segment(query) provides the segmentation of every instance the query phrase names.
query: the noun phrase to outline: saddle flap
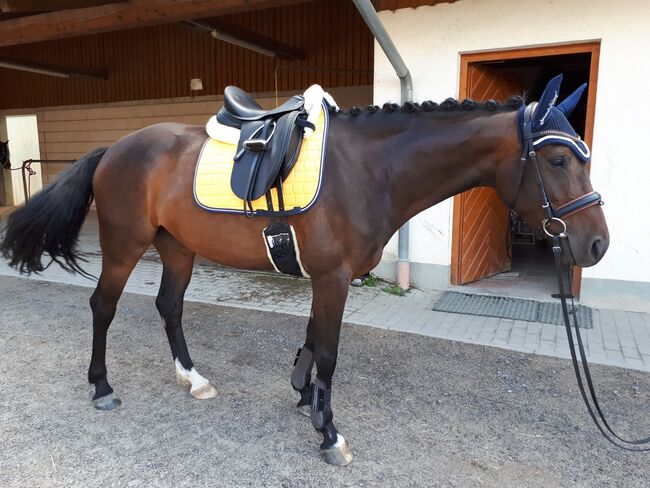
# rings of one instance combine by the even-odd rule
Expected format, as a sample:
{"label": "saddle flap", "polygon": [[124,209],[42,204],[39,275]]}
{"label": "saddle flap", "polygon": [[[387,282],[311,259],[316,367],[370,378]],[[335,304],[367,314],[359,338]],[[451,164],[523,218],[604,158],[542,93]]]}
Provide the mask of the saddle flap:
{"label": "saddle flap", "polygon": [[276,181],[280,173],[284,180],[289,173],[283,168],[295,162],[299,152],[303,129],[295,123],[301,112],[295,111],[286,114],[277,119],[268,119],[245,122],[242,126],[241,134],[236,153],[231,179],[231,186],[234,193],[244,201],[253,201],[266,194]]}

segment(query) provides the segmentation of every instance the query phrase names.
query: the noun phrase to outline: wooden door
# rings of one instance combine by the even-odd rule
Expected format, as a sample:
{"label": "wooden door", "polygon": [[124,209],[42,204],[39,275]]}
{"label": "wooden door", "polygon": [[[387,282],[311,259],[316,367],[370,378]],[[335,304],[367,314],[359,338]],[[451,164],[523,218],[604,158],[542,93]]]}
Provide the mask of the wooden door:
{"label": "wooden door", "polygon": [[[511,254],[509,234],[509,210],[502,202],[493,188],[485,187],[477,187],[454,197],[454,223],[452,253],[452,267],[451,280],[452,284],[464,284],[479,280],[511,269]],[[469,97],[481,102],[490,99],[505,101],[512,94],[523,94],[524,86],[522,80],[514,74],[479,64],[468,64],[464,79],[461,77],[460,98]]]}

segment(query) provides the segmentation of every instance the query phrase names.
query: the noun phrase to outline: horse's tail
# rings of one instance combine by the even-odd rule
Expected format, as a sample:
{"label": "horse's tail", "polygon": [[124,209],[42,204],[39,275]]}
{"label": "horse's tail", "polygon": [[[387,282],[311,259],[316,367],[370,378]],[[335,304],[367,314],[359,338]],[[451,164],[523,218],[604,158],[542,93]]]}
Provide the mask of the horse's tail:
{"label": "horse's tail", "polygon": [[[22,273],[41,272],[53,262],[56,262],[67,271],[88,276],[79,265],[80,258],[76,248],[79,233],[93,199],[92,179],[98,165],[108,148],[98,148],[81,158],[70,168],[61,173],[54,182],[38,193],[25,204],[10,215],[0,247],[0,251],[10,264]],[[43,253],[49,254],[51,260],[44,266],[41,260]]]}

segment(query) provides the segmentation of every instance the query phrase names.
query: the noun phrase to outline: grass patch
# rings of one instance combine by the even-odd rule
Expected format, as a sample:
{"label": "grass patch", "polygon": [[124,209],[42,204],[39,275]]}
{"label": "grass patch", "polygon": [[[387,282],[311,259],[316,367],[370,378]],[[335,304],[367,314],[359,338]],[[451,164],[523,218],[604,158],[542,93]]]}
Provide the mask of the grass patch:
{"label": "grass patch", "polygon": [[404,296],[405,292],[398,284],[392,286],[383,288],[382,291],[383,291],[390,294],[400,296]]}
{"label": "grass patch", "polygon": [[371,274],[370,276],[363,281],[363,285],[366,286],[371,287],[375,287],[379,285],[380,283],[380,279],[375,276]]}

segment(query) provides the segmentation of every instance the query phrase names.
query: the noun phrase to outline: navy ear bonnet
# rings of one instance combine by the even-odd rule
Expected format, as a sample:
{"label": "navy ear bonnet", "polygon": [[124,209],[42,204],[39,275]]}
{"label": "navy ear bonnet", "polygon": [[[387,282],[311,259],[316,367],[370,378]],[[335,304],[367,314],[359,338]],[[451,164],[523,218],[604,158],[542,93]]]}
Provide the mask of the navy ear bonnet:
{"label": "navy ear bonnet", "polygon": [[[532,125],[533,137],[533,145],[535,149],[554,144],[564,145],[571,149],[584,164],[591,158],[590,150],[586,143],[582,141],[567,119],[578,103],[587,85],[586,83],[581,86],[561,103],[556,106],[562,75],[558,75],[549,82],[535,108]],[[523,128],[525,105],[519,109],[517,117],[520,140],[523,144]]]}

